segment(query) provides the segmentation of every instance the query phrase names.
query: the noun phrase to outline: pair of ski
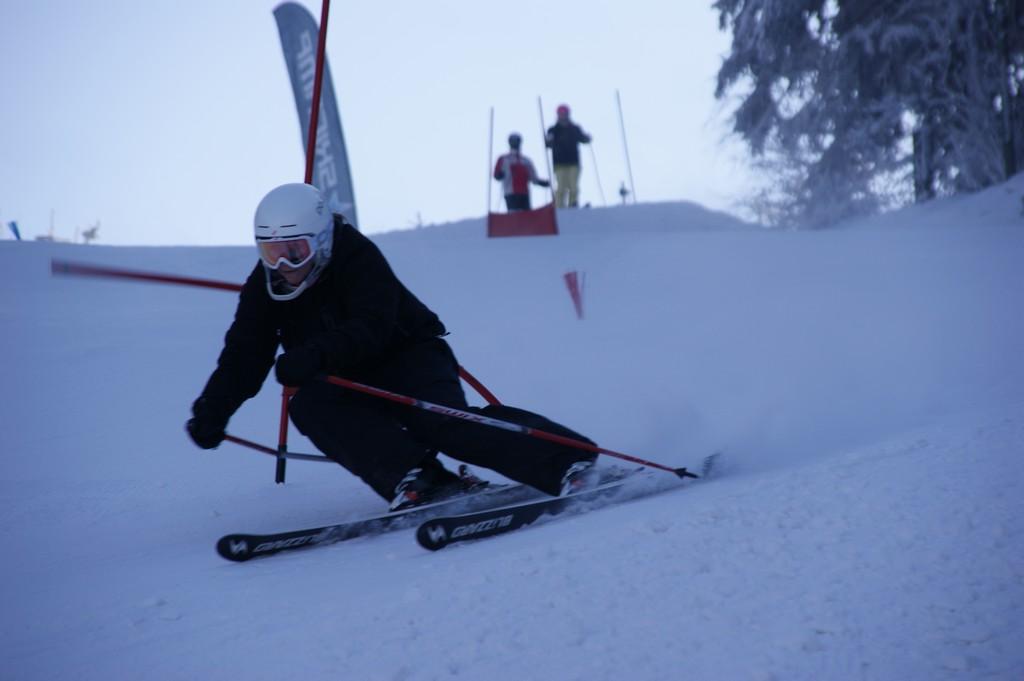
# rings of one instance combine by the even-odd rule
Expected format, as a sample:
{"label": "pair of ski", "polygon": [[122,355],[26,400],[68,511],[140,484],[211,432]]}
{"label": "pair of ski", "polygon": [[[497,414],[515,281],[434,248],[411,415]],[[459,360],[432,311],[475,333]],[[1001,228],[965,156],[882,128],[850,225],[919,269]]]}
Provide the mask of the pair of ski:
{"label": "pair of ski", "polygon": [[[643,468],[627,471],[616,467],[604,470],[598,485],[583,491],[560,497],[547,496],[523,484],[490,485],[476,492],[417,507],[404,511],[314,528],[271,534],[228,534],[217,542],[217,551],[224,559],[239,562],[288,551],[317,546],[418,526],[416,537],[421,546],[430,550],[438,550],[454,543],[499,535],[530,525],[545,515],[556,515],[585,510],[674,488],[654,487],[649,483],[643,484],[649,473]],[[700,478],[707,478],[717,457],[717,453],[705,458]]]}

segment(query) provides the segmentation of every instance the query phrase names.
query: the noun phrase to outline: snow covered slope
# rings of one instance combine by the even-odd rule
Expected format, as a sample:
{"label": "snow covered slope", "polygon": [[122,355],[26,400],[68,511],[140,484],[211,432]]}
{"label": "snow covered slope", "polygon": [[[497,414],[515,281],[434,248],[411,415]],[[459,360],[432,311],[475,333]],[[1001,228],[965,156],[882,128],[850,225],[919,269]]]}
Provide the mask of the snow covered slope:
{"label": "snow covered slope", "polygon": [[[181,427],[214,362],[233,310],[235,296],[215,291],[49,276],[52,257],[241,282],[255,259],[250,248],[117,248],[1,242],[0,262],[11,283],[0,310],[6,395],[0,417],[6,441],[0,483],[0,679],[304,679],[1021,679],[1024,675],[1024,320],[1019,299],[1024,288],[1024,175],[1002,187],[820,232],[767,232],[688,204],[643,205],[563,213],[560,237],[486,240],[481,219],[376,237],[401,278],[446,321],[459,359],[505,402],[541,411],[612,448],[675,465],[696,465],[711,450],[724,449],[724,477],[710,483],[432,554],[417,548],[410,531],[237,565],[217,558],[213,541],[230,531],[269,531],[330,522],[380,511],[382,502],[338,466],[293,462],[286,485],[275,486],[271,459],[230,445],[205,453],[190,445]],[[269,443],[275,439],[278,390],[269,385],[232,420],[232,433]],[[561,276],[570,269],[585,273],[585,320],[577,320]]]}

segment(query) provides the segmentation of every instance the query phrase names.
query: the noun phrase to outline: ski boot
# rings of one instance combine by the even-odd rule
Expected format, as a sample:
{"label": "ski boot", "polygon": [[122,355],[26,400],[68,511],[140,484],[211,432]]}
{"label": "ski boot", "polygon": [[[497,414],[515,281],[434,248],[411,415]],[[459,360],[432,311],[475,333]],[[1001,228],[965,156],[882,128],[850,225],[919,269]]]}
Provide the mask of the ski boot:
{"label": "ski boot", "polygon": [[567,469],[561,481],[560,497],[588,490],[598,485],[600,480],[600,473],[594,466],[594,460],[582,460],[574,463]]}
{"label": "ski boot", "polygon": [[401,511],[471,492],[475,492],[490,484],[471,473],[466,465],[460,465],[457,476],[446,469],[435,459],[422,466],[411,469],[396,486],[395,496],[389,506],[389,512]]}

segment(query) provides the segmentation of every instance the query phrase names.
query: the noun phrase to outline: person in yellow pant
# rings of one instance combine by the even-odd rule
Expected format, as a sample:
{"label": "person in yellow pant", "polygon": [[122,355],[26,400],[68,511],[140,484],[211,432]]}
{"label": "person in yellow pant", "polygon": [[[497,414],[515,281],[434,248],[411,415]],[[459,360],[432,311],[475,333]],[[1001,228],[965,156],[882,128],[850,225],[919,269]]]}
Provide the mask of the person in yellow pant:
{"label": "person in yellow pant", "polygon": [[555,194],[556,206],[561,208],[578,206],[578,180],[580,173],[580,169],[579,165],[569,165],[557,164],[553,166],[556,180],[556,190]]}
{"label": "person in yellow pant", "polygon": [[578,180],[580,172],[579,143],[590,143],[592,138],[575,123],[570,120],[570,111],[568,105],[562,104],[557,109],[557,122],[547,130],[546,146],[551,149],[556,181],[556,205],[561,208],[578,206]]}

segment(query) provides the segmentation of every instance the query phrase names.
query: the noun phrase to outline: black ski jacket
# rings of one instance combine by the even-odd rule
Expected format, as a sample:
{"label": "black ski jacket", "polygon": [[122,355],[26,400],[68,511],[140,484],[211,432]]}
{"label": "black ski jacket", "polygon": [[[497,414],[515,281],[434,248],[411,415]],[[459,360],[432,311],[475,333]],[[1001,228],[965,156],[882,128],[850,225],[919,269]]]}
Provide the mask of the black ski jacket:
{"label": "black ski jacket", "polygon": [[557,123],[548,129],[546,137],[546,146],[552,149],[552,160],[554,165],[580,165],[580,161],[578,145],[582,143],[589,143],[592,139],[575,123],[570,122],[564,125]]}
{"label": "black ski jacket", "polygon": [[268,294],[263,265],[258,262],[242,288],[234,320],[226,334],[224,348],[200,398],[205,402],[203,408],[227,420],[245,401],[258,393],[274,361],[279,342],[286,351],[304,344],[320,351],[327,372],[355,379],[395,353],[418,342],[445,335],[446,331],[438,316],[417,299],[397,278],[377,246],[336,214],[331,262],[313,285],[292,301],[276,301]]}

